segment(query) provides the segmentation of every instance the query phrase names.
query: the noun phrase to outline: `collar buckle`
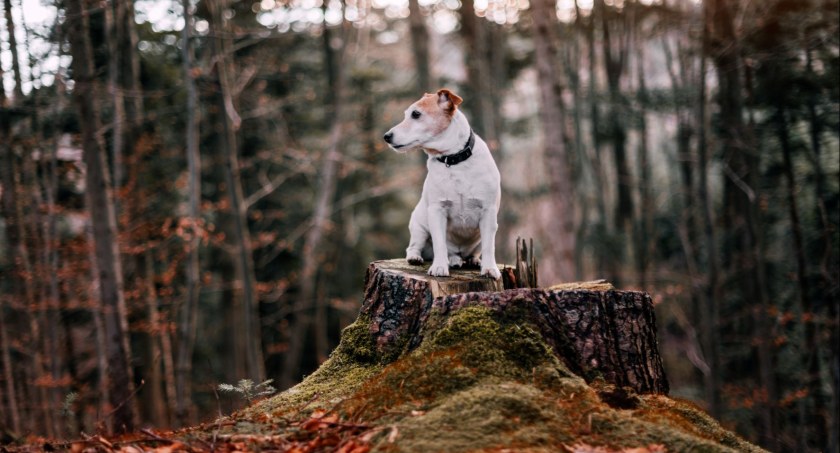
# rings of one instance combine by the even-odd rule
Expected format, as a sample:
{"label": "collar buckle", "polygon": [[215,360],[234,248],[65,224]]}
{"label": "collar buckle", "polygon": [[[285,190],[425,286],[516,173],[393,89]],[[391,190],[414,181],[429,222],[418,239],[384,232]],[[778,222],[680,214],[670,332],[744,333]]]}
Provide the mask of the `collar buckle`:
{"label": "collar buckle", "polygon": [[440,162],[445,164],[447,168],[451,167],[452,165],[456,165],[466,160],[471,156],[475,141],[475,136],[473,131],[471,129],[469,138],[465,146],[457,153],[435,158]]}

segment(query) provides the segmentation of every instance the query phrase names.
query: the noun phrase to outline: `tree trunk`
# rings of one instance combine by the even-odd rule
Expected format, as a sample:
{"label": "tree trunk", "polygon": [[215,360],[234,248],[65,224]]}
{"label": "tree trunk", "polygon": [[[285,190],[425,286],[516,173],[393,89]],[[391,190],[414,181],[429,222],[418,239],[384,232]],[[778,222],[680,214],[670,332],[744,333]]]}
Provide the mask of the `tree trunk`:
{"label": "tree trunk", "polygon": [[125,153],[133,152],[136,139],[141,130],[144,113],[144,107],[142,87],[140,83],[140,66],[139,55],[137,47],[138,39],[136,27],[134,1],[116,1],[115,6],[115,18],[117,25],[117,45],[119,57],[120,75],[119,84],[124,93],[123,98],[125,102],[125,119],[128,126],[125,143]]}
{"label": "tree trunk", "polygon": [[610,278],[616,284],[620,284],[620,269],[625,261],[627,248],[633,249],[633,240],[628,241],[628,227],[632,224],[634,211],[632,198],[633,184],[626,153],[627,130],[624,123],[627,112],[626,102],[621,90],[621,82],[626,66],[629,44],[627,18],[628,14],[619,14],[605,4],[604,0],[597,0],[593,6],[598,9],[602,27],[602,50],[604,58],[603,64],[609,92],[609,107],[607,118],[610,142],[612,146],[615,169],[615,178],[617,185],[615,212],[613,218],[614,238],[611,242],[613,246],[610,270]]}
{"label": "tree trunk", "polygon": [[[285,356],[283,373],[280,380],[281,389],[288,387],[296,382],[301,371],[301,357],[309,329],[312,324],[312,311],[317,308],[319,303],[316,285],[322,252],[321,247],[331,212],[337,184],[340,154],[344,133],[342,118],[344,103],[342,96],[346,76],[341,64],[345,48],[343,45],[337,52],[327,51],[324,55],[328,70],[333,59],[337,59],[339,64],[334,67],[335,73],[330,80],[333,84],[328,86],[331,102],[328,117],[331,121],[328,148],[322,158],[320,175],[312,221],[305,238],[302,253],[303,262],[300,277],[300,293],[294,308],[295,319],[289,334],[289,346]],[[315,326],[322,329],[326,326]]]}
{"label": "tree trunk", "polygon": [[498,135],[495,129],[495,108],[492,103],[493,99],[494,85],[493,74],[490,70],[488,58],[488,22],[483,18],[479,18],[476,14],[473,0],[463,0],[461,11],[461,28],[465,51],[465,63],[467,70],[467,83],[464,87],[465,91],[465,108],[470,112],[472,128],[486,141],[491,151],[496,151],[498,147]]}
{"label": "tree trunk", "polygon": [[774,355],[766,284],[757,191],[759,166],[758,152],[750,147],[751,140],[744,124],[743,84],[741,77],[740,47],[735,30],[734,16],[730,6],[731,0],[714,0],[712,22],[716,28],[716,40],[722,44],[712,55],[718,72],[721,133],[724,159],[728,166],[724,187],[726,204],[725,219],[733,233],[735,245],[725,257],[729,266],[744,274],[740,279],[742,300],[755,303],[753,308],[759,379],[763,391],[767,392],[767,400],[758,412],[761,422],[760,431],[764,445],[773,450],[780,450],[777,434],[777,403],[778,398],[774,370]]}
{"label": "tree trunk", "polygon": [[644,44],[641,40],[637,44],[637,70],[639,109],[640,109],[638,159],[638,185],[640,208],[640,214],[636,229],[636,261],[638,286],[646,289],[648,280],[648,269],[654,255],[655,244],[652,239],[655,210],[651,193],[652,181],[649,154],[647,119],[647,111],[649,99],[649,94],[646,84],[644,66],[645,61]]}
{"label": "tree trunk", "polygon": [[409,0],[409,16],[411,41],[417,75],[417,88],[419,93],[423,93],[436,89],[432,85],[432,79],[430,67],[429,48],[429,36],[424,17],[421,13],[418,0]]}
{"label": "tree trunk", "polygon": [[798,206],[796,195],[796,182],[793,167],[792,146],[790,140],[786,109],[780,104],[776,113],[777,131],[783,155],[783,170],[787,186],[786,195],[793,239],[794,253],[797,269],[797,280],[799,291],[800,316],[803,321],[804,341],[802,347],[802,355],[804,359],[805,385],[808,390],[809,396],[814,403],[812,420],[807,420],[805,426],[809,425],[813,427],[816,439],[827,439],[827,414],[825,402],[826,397],[822,390],[822,377],[819,355],[820,346],[814,321],[815,315],[811,302],[811,295],[808,282],[808,270],[806,265],[804,241],[801,223],[799,219]]}
{"label": "tree trunk", "polygon": [[[833,251],[832,241],[835,236],[836,226],[832,224],[826,205],[830,205],[831,198],[826,187],[825,177],[821,163],[823,122],[818,110],[818,91],[809,91],[807,98],[807,114],[809,126],[810,156],[814,181],[815,216],[818,221],[822,254],[820,258],[820,271],[819,286],[824,288],[837,287],[838,273]],[[830,374],[832,397],[828,411],[828,436],[826,436],[825,447],[826,451],[837,451],[840,446],[840,416],[838,416],[838,402],[840,398],[840,361],[837,356],[840,348],[840,338],[838,338],[838,328],[830,329],[828,345]],[[828,322],[835,326],[840,325],[836,303],[829,296],[822,303],[828,306]],[[817,78],[813,66],[812,50],[806,47],[805,51],[807,73],[808,77]],[[814,313],[814,317],[806,323],[812,324],[811,333],[819,335],[819,331],[814,324],[818,313]],[[816,361],[810,366],[819,366],[819,359],[815,350],[811,350],[812,360]]]}
{"label": "tree trunk", "polygon": [[[12,248],[12,242],[15,236],[13,224],[16,218],[15,209],[14,172],[13,168],[14,156],[11,144],[11,121],[8,109],[5,90],[0,84],[0,152],[2,152],[2,169],[0,169],[0,183],[3,187],[2,198],[0,206],[6,228],[6,239]],[[4,379],[6,386],[9,423],[16,434],[21,432],[20,416],[15,389],[15,377],[12,368],[10,345],[4,319],[4,311],[8,301],[12,298],[17,296],[18,292],[14,289],[17,285],[17,279],[5,273],[0,283],[3,287],[3,296],[0,300],[0,352],[3,362]],[[9,268],[15,267],[13,258],[3,265]],[[3,80],[4,72],[0,64],[0,80]]]}
{"label": "tree trunk", "polygon": [[[556,38],[554,32],[556,18],[554,2],[547,0],[535,0],[531,9],[538,76],[541,103],[540,116],[544,145],[544,158],[547,165],[549,182],[552,192],[555,212],[572,213],[574,204],[574,189],[572,185],[572,175],[565,147],[562,88],[553,64],[556,54]],[[576,237],[573,215],[561,215],[558,224],[558,228],[553,245],[559,277],[565,281],[573,281],[575,274],[574,254]]]}
{"label": "tree trunk", "polygon": [[[321,262],[320,250],[331,211],[338,176],[337,171],[340,158],[340,148],[343,135],[343,128],[338,114],[336,114],[331,130],[328,149],[324,155],[320,172],[321,176],[311,227],[307,233],[303,248],[303,263],[301,273],[301,288],[299,297],[294,310],[295,321],[289,337],[289,347],[286,355],[281,387],[290,387],[299,378],[301,357],[311,322],[311,311],[317,306],[316,291],[317,272]],[[341,101],[337,100],[336,109],[340,109]],[[336,94],[336,100],[341,94]]]}
{"label": "tree trunk", "polygon": [[[124,92],[120,84],[120,74],[121,68],[119,64],[120,57],[118,47],[118,41],[119,29],[124,25],[117,20],[114,9],[123,9],[121,1],[117,1],[115,5],[109,3],[104,5],[104,13],[108,53],[108,79],[107,86],[112,108],[111,117],[112,130],[111,135],[111,165],[113,169],[113,184],[116,197],[115,204],[120,204],[120,191],[124,177],[125,169],[123,158],[126,154],[124,148],[125,144],[124,140],[126,133],[124,128],[125,124]],[[117,206],[117,215],[119,215],[120,208]]]}
{"label": "tree trunk", "polygon": [[454,271],[449,278],[428,277],[425,266],[412,266],[399,259],[373,262],[368,268],[360,319],[367,319],[378,357],[388,361],[417,346],[434,326],[431,317],[445,317],[466,306],[481,306],[489,308],[495,315],[533,326],[570,370],[590,381],[600,378],[619,387],[629,387],[639,393],[668,393],[668,385],[658,351],[655,320],[651,298],[645,293],[629,291],[578,289],[557,290],[539,289],[517,289],[501,291],[500,282],[480,277],[476,271]]}
{"label": "tree trunk", "polygon": [[243,324],[239,330],[241,337],[247,376],[241,377],[261,382],[265,379],[265,372],[261,344],[261,328],[253,265],[252,249],[247,219],[247,208],[243,201],[242,186],[237,139],[237,131],[241,124],[241,119],[235,109],[235,101],[229,71],[231,54],[226,22],[222,11],[228,7],[227,0],[215,0],[210,2],[214,17],[211,22],[212,32],[217,36],[214,42],[214,50],[217,58],[216,69],[221,93],[219,109],[223,116],[223,151],[227,158],[225,175],[233,219],[234,259],[237,279],[240,286],[240,309]]}
{"label": "tree trunk", "polygon": [[180,424],[186,423],[192,392],[192,361],[198,317],[200,265],[199,260],[200,237],[199,232],[201,189],[201,156],[198,147],[198,136],[199,120],[197,104],[197,94],[193,72],[193,55],[191,38],[192,16],[190,0],[182,0],[184,24],[182,31],[182,71],[187,95],[186,104],[186,112],[185,151],[187,156],[188,170],[189,214],[192,233],[189,242],[186,263],[187,290],[185,299],[178,314],[178,354],[175,375],[175,401],[170,401],[175,407],[175,416]]}
{"label": "tree trunk", "polygon": [[87,9],[82,0],[69,0],[67,4],[67,19],[73,32],[69,34],[73,59],[72,66],[75,84],[73,95],[79,117],[85,119],[81,124],[83,148],[83,157],[86,167],[86,189],[90,202],[88,207],[93,227],[96,263],[98,270],[100,303],[102,307],[108,360],[108,383],[110,402],[114,412],[114,427],[118,430],[134,430],[136,415],[133,393],[134,385],[130,361],[131,355],[128,338],[128,324],[123,289],[123,280],[116,234],[116,218],[114,209],[112,189],[98,123],[99,116],[95,102],[96,94],[92,52],[89,35],[88,15],[83,12]]}
{"label": "tree trunk", "polygon": [[144,371],[148,373],[149,378],[146,384],[149,390],[146,400],[150,409],[148,415],[150,419],[155,421],[156,425],[162,427],[170,425],[169,419],[163,391],[163,375],[161,371],[162,348],[159,339],[165,335],[164,331],[165,325],[160,320],[157,290],[154,279],[155,275],[151,248],[146,246],[143,255],[144,267],[143,271],[145,276],[143,280],[148,323],[147,338],[146,364]]}
{"label": "tree trunk", "polygon": [[708,161],[707,94],[707,59],[709,55],[709,11],[708,2],[703,2],[700,68],[700,83],[697,118],[698,130],[698,199],[701,220],[700,223],[705,241],[707,269],[706,268],[707,280],[704,296],[706,308],[701,311],[700,322],[703,348],[710,370],[704,381],[705,398],[710,414],[718,419],[721,414],[720,390],[722,373],[718,349],[719,303],[721,296],[721,288],[719,284],[719,260],[717,249],[717,237],[709,193],[708,171],[709,167]]}
{"label": "tree trunk", "polygon": [[[31,428],[43,429],[46,434],[52,434],[50,419],[48,390],[44,387],[34,385],[34,380],[42,377],[45,373],[39,319],[30,311],[33,307],[38,308],[39,297],[36,292],[35,284],[37,276],[33,268],[34,257],[30,251],[30,233],[35,234],[37,229],[27,228],[24,201],[20,199],[20,194],[30,194],[24,187],[31,172],[27,173],[24,165],[20,165],[14,151],[11,127],[12,118],[20,112],[15,108],[22,100],[20,69],[17,59],[17,50],[14,38],[14,22],[12,18],[10,2],[5,2],[6,22],[10,32],[10,41],[13,57],[13,67],[16,97],[9,103],[10,109],[3,105],[0,138],[4,138],[2,144],[5,148],[5,163],[2,170],[3,194],[3,207],[6,226],[7,240],[13,261],[13,277],[10,283],[11,293],[15,299],[25,307],[22,311],[22,319],[28,327],[29,339],[26,351],[30,367],[23,369],[35,376],[31,379],[18,380],[19,385],[31,391],[33,414]],[[43,425],[39,427],[37,421],[43,421]],[[18,175],[22,181],[17,180]]]}
{"label": "tree trunk", "polygon": [[12,58],[12,68],[14,83],[14,102],[19,103],[23,100],[22,83],[22,79],[17,46],[17,39],[15,35],[15,25],[12,13],[12,7],[11,0],[4,0],[4,6],[6,26],[10,53]]}
{"label": "tree trunk", "polygon": [[6,326],[4,312],[6,303],[0,304],[0,353],[2,356],[6,396],[8,412],[8,422],[15,434],[21,434],[21,426],[20,413],[18,408],[17,393],[15,390],[15,385],[16,379],[12,367],[9,338]]}

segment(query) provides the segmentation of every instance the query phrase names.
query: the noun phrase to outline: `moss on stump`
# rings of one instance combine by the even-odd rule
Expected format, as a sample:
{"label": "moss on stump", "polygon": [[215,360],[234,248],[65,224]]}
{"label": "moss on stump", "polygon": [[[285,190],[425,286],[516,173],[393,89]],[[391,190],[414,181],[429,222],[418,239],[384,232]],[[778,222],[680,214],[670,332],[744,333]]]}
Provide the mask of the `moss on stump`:
{"label": "moss on stump", "polygon": [[[372,289],[369,274],[366,303],[371,300],[373,290],[401,300],[393,300],[382,311],[400,309],[423,318],[417,325],[389,326],[402,333],[382,339],[380,326],[374,326],[378,311],[368,304],[354,324],[344,329],[340,345],[320,369],[293,388],[235,414],[203,433],[223,438],[235,436],[254,449],[270,446],[265,439],[304,451],[377,451],[410,452],[495,451],[506,448],[518,451],[565,451],[575,445],[596,446],[615,451],[652,446],[671,452],[707,452],[764,451],[725,429],[694,404],[667,397],[661,392],[639,392],[633,387],[614,383],[597,376],[584,379],[574,360],[567,360],[546,337],[545,329],[528,314],[527,297],[517,309],[499,310],[488,304],[447,304],[442,302],[457,295],[430,297],[425,288],[386,286]],[[486,299],[495,293],[471,293],[469,297]],[[418,301],[423,307],[404,305],[406,300]],[[381,278],[377,284],[394,285]]]}

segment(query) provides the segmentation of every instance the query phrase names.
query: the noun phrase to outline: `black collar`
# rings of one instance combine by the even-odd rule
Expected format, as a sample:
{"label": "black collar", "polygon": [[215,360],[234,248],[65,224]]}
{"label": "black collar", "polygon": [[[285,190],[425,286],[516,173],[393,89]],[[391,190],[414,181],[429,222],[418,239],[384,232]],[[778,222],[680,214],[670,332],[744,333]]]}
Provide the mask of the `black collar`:
{"label": "black collar", "polygon": [[457,153],[438,157],[436,159],[444,164],[448,167],[458,164],[468,159],[472,154],[472,150],[474,146],[475,142],[475,135],[471,129],[469,138],[466,144],[462,150]]}

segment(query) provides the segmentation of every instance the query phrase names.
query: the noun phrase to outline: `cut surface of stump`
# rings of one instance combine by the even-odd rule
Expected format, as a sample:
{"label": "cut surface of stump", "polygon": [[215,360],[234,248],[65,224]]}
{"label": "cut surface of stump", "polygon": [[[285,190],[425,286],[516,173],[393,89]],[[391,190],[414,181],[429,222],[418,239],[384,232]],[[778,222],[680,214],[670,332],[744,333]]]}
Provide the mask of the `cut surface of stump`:
{"label": "cut surface of stump", "polygon": [[557,357],[573,371],[590,381],[599,378],[620,387],[629,387],[639,393],[667,394],[668,386],[658,349],[653,305],[649,296],[644,292],[615,290],[603,282],[581,286],[588,289],[540,289],[532,288],[503,290],[501,282],[480,276],[478,271],[450,269],[451,277],[431,277],[426,274],[428,266],[412,266],[402,259],[372,262],[368,269],[361,315],[369,321],[369,331],[375,342],[377,355],[386,362],[414,349],[440,325],[440,320],[466,307],[485,307],[505,322],[531,326],[538,331]]}

